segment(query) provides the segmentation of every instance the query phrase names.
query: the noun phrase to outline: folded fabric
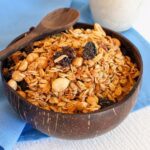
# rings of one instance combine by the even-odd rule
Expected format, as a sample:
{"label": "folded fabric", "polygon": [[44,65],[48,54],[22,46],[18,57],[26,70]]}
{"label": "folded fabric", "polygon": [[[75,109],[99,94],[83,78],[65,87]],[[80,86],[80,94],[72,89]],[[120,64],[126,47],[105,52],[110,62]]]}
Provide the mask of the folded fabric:
{"label": "folded fabric", "polygon": [[150,60],[149,62],[150,56],[150,45],[138,32],[133,29],[131,29],[127,31],[122,33],[122,34],[130,40],[139,50],[143,60],[143,68],[144,68],[143,72],[143,76],[142,85],[138,98],[138,100],[133,110],[134,111],[141,108],[146,106],[149,105],[150,105],[150,89],[149,91],[150,85],[150,79],[149,81],[150,70],[149,65],[150,67]]}
{"label": "folded fabric", "polygon": [[[6,0],[4,1],[0,1],[1,10],[0,11],[0,16],[1,20],[0,27],[0,49],[5,48],[8,43],[17,36],[22,33],[28,30],[31,26],[35,26],[39,22],[41,18],[49,12],[57,8],[62,7],[72,7],[78,9],[81,13],[80,21],[89,23],[93,23],[92,15],[91,15],[88,3],[88,0],[73,0],[71,4],[71,0],[37,0],[36,2],[33,0],[20,1],[16,0],[12,0],[11,3],[14,5],[10,5],[10,0]],[[20,140],[31,140],[40,138],[47,137],[47,136],[27,125],[24,130],[25,122],[20,120],[12,109],[9,105],[6,98],[3,94],[3,90],[1,82],[1,78],[0,81],[0,136],[0,150],[1,150],[1,146],[7,150],[11,149],[17,140],[20,135]],[[138,109],[147,105],[150,104],[150,91],[147,90],[150,84],[150,81],[148,77],[150,62],[149,63],[150,53],[150,46],[134,29],[130,29],[129,31],[122,33],[124,35],[132,41],[139,49],[142,55],[144,63],[144,72],[143,83],[138,102],[134,110]]]}

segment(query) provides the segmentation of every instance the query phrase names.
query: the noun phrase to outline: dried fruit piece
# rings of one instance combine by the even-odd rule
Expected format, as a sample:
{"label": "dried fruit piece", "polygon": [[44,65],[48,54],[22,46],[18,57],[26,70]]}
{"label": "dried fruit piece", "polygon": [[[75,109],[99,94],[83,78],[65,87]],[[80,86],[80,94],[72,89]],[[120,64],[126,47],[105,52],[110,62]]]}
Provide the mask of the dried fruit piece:
{"label": "dried fruit piece", "polygon": [[102,109],[114,104],[114,102],[110,100],[104,99],[100,99],[99,102],[100,107],[101,105],[101,109]]}
{"label": "dried fruit piece", "polygon": [[8,72],[5,77],[5,78],[7,81],[11,79],[12,75],[12,72],[14,71],[11,70],[9,71]]}
{"label": "dried fruit piece", "polygon": [[95,44],[93,42],[90,42],[86,43],[86,44],[83,51],[83,58],[87,60],[89,59],[93,59],[96,55],[97,54],[97,50]]}
{"label": "dried fruit piece", "polygon": [[18,51],[13,54],[12,55],[10,58],[15,62],[16,65],[19,61],[24,59],[25,58],[24,54],[20,51]]}
{"label": "dried fruit piece", "polygon": [[[60,65],[64,67],[69,66],[72,62],[75,57],[75,54],[73,49],[69,47],[63,47],[63,50],[62,51],[58,51],[54,54],[53,59],[55,63]],[[62,59],[62,56],[66,56],[64,57]],[[55,61],[58,60],[60,61]]]}
{"label": "dried fruit piece", "polygon": [[22,81],[17,84],[21,87],[21,89],[24,91],[29,89],[27,82],[24,80],[22,80]]}
{"label": "dried fruit piece", "polygon": [[12,59],[8,58],[8,60],[7,58],[4,64],[6,68],[10,68],[15,65],[15,63]]}
{"label": "dried fruit piece", "polygon": [[128,49],[127,51],[128,47],[127,49],[124,45],[121,45],[120,50],[121,48],[121,51],[124,56],[128,55]]}
{"label": "dried fruit piece", "polygon": [[[71,63],[70,59],[67,57],[65,57],[58,62],[55,63],[64,67],[69,66]],[[55,60],[59,58],[64,55],[62,51],[58,52],[56,52],[53,58],[54,59],[54,63],[56,61]]]}
{"label": "dried fruit piece", "polygon": [[68,46],[64,47],[63,48],[63,53],[67,55],[72,61],[74,57],[75,59],[75,56],[74,49],[70,47],[66,47]]}
{"label": "dried fruit piece", "polygon": [[13,70],[8,70],[8,68],[4,68],[3,70],[3,74],[6,80],[7,81],[11,79]]}
{"label": "dried fruit piece", "polygon": [[18,59],[21,60],[25,59],[25,56],[24,55],[20,55],[19,54]]}

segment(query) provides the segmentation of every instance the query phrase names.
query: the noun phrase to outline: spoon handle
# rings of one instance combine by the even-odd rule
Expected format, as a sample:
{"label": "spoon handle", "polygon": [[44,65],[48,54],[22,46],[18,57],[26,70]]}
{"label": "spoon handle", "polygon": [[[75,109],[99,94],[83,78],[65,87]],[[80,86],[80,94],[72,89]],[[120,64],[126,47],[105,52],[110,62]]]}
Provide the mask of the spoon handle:
{"label": "spoon handle", "polygon": [[22,48],[37,38],[39,35],[37,32],[31,32],[29,33],[21,39],[14,43],[8,47],[1,51],[0,52],[0,61],[4,60],[6,58],[16,51]]}

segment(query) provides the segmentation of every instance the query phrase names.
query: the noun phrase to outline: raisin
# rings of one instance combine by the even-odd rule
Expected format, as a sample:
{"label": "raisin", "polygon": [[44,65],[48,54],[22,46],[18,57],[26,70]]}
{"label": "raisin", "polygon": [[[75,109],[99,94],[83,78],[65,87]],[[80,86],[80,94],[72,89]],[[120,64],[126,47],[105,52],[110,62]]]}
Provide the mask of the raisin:
{"label": "raisin", "polygon": [[120,46],[122,47],[120,48],[123,55],[126,56],[127,55],[127,51],[125,47],[124,46]]}
{"label": "raisin", "polygon": [[63,53],[67,55],[71,61],[75,58],[75,56],[74,49],[73,49],[69,47],[63,47]]}
{"label": "raisin", "polygon": [[20,60],[22,60],[26,58],[22,55],[19,55],[18,58]]}
{"label": "raisin", "polygon": [[12,76],[13,70],[9,70],[7,74],[5,76],[6,81],[10,80]]}
{"label": "raisin", "polygon": [[58,51],[54,54],[53,59],[54,61],[56,59],[62,55],[65,55],[69,56],[62,59],[62,60],[55,64],[58,64],[64,67],[66,67],[70,65],[75,57],[75,54],[73,49],[69,47],[63,47],[62,51]]}
{"label": "raisin", "polygon": [[97,50],[95,44],[93,42],[90,42],[86,43],[86,44],[83,51],[83,58],[87,60],[92,59],[96,56],[97,52]]}
{"label": "raisin", "polygon": [[61,56],[62,54],[63,56],[63,52],[62,51],[59,51],[55,52],[55,53],[53,57],[54,60]]}
{"label": "raisin", "polygon": [[12,76],[13,70],[9,70],[8,68],[3,68],[2,72],[6,81],[10,80]]}
{"label": "raisin", "polygon": [[9,68],[15,65],[15,63],[12,59],[8,58],[4,63],[4,66],[7,68]]}
{"label": "raisin", "polygon": [[104,99],[100,99],[99,101],[99,105],[100,105],[102,109],[114,104],[114,102],[110,100]]}
{"label": "raisin", "polygon": [[24,80],[20,81],[22,82],[18,82],[18,84],[21,88],[23,91],[30,89],[29,88],[27,82]]}

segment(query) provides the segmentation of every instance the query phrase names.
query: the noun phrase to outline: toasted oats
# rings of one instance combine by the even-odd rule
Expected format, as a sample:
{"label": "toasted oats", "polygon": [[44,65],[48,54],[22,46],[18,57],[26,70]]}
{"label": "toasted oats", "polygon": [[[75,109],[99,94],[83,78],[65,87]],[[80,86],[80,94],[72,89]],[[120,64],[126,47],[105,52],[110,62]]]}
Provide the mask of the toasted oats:
{"label": "toasted oats", "polygon": [[17,91],[18,94],[25,98],[26,98],[26,93],[22,91]]}
{"label": "toasted oats", "polygon": [[[56,112],[69,113],[71,114],[81,112],[86,113],[99,110],[102,107],[99,104],[99,100],[105,98],[109,100],[114,102],[121,101],[123,97],[127,95],[133,87],[135,83],[137,78],[140,74],[136,64],[132,62],[130,57],[123,55],[120,49],[121,47],[121,42],[117,38],[113,38],[107,35],[106,34],[99,24],[95,24],[93,29],[75,29],[71,28],[61,33],[55,35],[49,36],[42,40],[34,42],[33,45],[34,46],[33,51],[29,54],[19,51],[14,54],[10,57],[15,63],[14,67],[8,68],[4,68],[3,72],[7,73],[13,70],[12,75],[7,84],[19,93],[22,96],[27,99],[30,103],[47,110],[55,111]],[[87,60],[83,59],[83,51],[85,46],[88,42],[92,42],[97,52],[91,59]],[[67,59],[73,54],[69,53],[62,55],[54,60],[53,59],[54,54],[58,51],[62,51],[65,46],[72,48],[74,53],[76,57],[72,59]],[[23,80],[26,81],[30,89],[23,91],[19,85],[19,82]],[[62,58],[64,62],[65,61],[71,61],[67,63],[71,65],[65,67],[58,65]],[[86,53],[86,55],[91,55],[94,51],[89,52],[91,53]],[[22,60],[20,60],[20,56],[24,56]]]}
{"label": "toasted oats", "polygon": [[80,102],[79,100],[76,104],[77,110],[82,111],[84,108],[85,110],[88,105],[86,102]]}
{"label": "toasted oats", "polygon": [[80,81],[77,81],[77,84],[81,91],[84,90],[86,90],[87,89],[84,83]]}
{"label": "toasted oats", "polygon": [[115,90],[115,94],[116,96],[120,96],[122,92],[122,88],[120,86],[116,88],[118,89]]}
{"label": "toasted oats", "polygon": [[97,105],[99,100],[97,96],[93,95],[95,96],[88,96],[86,100],[88,104],[93,105]]}
{"label": "toasted oats", "polygon": [[64,107],[66,104],[66,102],[59,102],[57,105],[57,106],[62,107]]}

